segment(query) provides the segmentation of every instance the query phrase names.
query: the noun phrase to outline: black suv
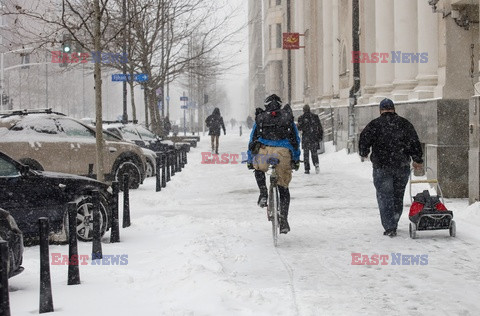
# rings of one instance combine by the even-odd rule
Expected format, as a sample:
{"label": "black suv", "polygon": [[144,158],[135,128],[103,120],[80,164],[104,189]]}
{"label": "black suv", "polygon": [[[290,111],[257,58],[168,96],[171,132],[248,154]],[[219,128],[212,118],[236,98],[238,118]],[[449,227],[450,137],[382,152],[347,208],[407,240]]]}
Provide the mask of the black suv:
{"label": "black suv", "polygon": [[67,220],[66,207],[68,202],[75,202],[77,206],[77,235],[80,240],[88,241],[93,239],[93,217],[92,190],[100,191],[101,230],[102,236],[109,227],[109,219],[111,214],[110,205],[112,198],[108,185],[86,177],[68,174],[32,170],[27,166],[20,163],[0,152],[0,207],[9,212],[15,219],[25,238],[38,236],[38,217],[48,217],[50,224],[50,230],[54,233],[50,236],[52,241],[63,242],[67,241]]}

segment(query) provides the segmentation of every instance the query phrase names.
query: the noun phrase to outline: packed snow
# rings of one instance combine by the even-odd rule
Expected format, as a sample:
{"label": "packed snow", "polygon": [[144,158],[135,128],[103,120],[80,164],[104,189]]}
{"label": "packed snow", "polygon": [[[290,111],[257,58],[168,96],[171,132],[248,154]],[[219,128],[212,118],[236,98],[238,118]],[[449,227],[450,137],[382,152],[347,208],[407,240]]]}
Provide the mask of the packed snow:
{"label": "packed snow", "polygon": [[[410,201],[407,189],[403,214],[396,238],[383,237],[372,178],[372,168],[369,162],[362,163],[356,154],[348,155],[344,150],[335,152],[331,143],[327,143],[327,152],[320,156],[321,174],[303,174],[303,166],[295,173],[291,185],[290,234],[280,236],[278,248],[273,247],[271,228],[264,209],[257,207],[258,190],[252,172],[243,164],[202,164],[202,152],[209,152],[210,140],[207,135],[188,155],[189,164],[160,192],[155,193],[155,178],[148,178],[138,190],[131,191],[132,226],[121,230],[121,243],[109,244],[109,232],[103,238],[103,255],[124,256],[113,264],[92,265],[91,260],[80,266],[81,285],[67,286],[67,265],[51,265],[54,311],[59,315],[359,315],[478,315],[480,284],[480,256],[478,228],[480,224],[479,203],[469,206],[466,199],[446,199],[446,206],[453,211],[457,226],[457,238],[450,237],[447,230],[418,233],[419,239],[411,240],[408,231],[408,209]],[[39,291],[39,246],[25,248],[23,273],[10,279],[10,300],[12,315],[30,315],[38,313]],[[227,136],[220,136],[220,153],[237,154],[241,157],[247,146],[248,135],[239,136],[237,131],[230,131]],[[371,259],[373,255],[388,255],[387,264],[353,265],[352,253],[367,255]],[[68,245],[51,245],[50,254],[68,255]],[[79,242],[79,255],[91,254],[91,244]],[[400,255],[407,264],[422,256],[425,260],[409,265],[400,264],[391,257]],[[367,262],[363,256],[358,262]]]}

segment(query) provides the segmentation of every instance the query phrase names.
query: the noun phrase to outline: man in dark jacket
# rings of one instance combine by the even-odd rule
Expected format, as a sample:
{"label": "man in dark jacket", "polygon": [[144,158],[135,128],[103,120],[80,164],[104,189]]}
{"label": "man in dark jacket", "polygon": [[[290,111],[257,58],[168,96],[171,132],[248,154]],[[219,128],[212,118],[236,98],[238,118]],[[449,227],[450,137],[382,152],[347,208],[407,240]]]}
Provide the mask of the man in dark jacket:
{"label": "man in dark jacket", "polygon": [[215,108],[212,114],[206,118],[206,125],[209,129],[209,134],[211,138],[212,153],[218,154],[219,142],[219,138],[221,131],[222,128],[225,136],[226,132],[224,123],[223,118],[222,116],[221,116],[219,108]]}
{"label": "man in dark jacket", "polygon": [[311,153],[313,163],[317,174],[319,173],[319,161],[317,152],[319,148],[319,142],[323,140],[323,129],[318,115],[311,113],[310,108],[307,103],[303,108],[304,114],[298,118],[298,127],[299,131],[302,131],[302,145],[304,161],[305,173],[309,175],[310,168],[309,157]]}
{"label": "man in dark jacket", "polygon": [[359,143],[359,153],[363,160],[369,156],[371,147],[372,152],[370,158],[373,165],[373,177],[382,224],[385,230],[384,235],[392,237],[396,236],[397,226],[403,210],[403,199],[406,185],[408,181],[410,172],[410,163],[413,159],[413,167],[418,170],[423,169],[422,148],[417,134],[412,124],[406,119],[396,114],[393,101],[389,99],[383,99],[380,104],[380,117],[370,122],[361,133]]}
{"label": "man in dark jacket", "polygon": [[280,233],[286,234],[291,230],[287,221],[290,201],[290,192],[288,187],[292,177],[292,168],[298,171],[300,152],[299,145],[300,141],[291,108],[288,104],[282,108],[281,98],[274,94],[266,98],[265,103],[265,110],[257,108],[255,122],[251,133],[248,152],[248,161],[247,165],[249,169],[255,169],[255,176],[260,192],[258,204],[261,208],[267,206],[268,195],[265,172],[269,169],[268,157],[276,158],[280,161],[276,167],[278,177],[278,189],[280,197]]}

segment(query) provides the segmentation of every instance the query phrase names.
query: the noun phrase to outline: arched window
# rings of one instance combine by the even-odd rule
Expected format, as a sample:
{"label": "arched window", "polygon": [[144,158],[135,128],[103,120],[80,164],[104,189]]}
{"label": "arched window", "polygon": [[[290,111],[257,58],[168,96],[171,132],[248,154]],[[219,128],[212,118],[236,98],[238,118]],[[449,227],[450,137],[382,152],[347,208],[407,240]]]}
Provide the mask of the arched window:
{"label": "arched window", "polygon": [[344,41],[342,41],[341,46],[340,55],[341,53],[339,60],[340,60],[339,71],[339,75],[342,76],[347,75],[349,71],[348,67],[347,54],[347,50],[346,45]]}

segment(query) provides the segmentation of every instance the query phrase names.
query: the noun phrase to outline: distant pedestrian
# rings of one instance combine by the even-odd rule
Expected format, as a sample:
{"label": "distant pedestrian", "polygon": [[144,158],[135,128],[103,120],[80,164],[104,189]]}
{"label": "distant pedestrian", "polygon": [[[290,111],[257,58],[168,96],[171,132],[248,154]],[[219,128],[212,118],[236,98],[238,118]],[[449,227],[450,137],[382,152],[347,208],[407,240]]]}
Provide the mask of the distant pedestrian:
{"label": "distant pedestrian", "polygon": [[373,165],[373,178],[382,224],[385,230],[384,235],[392,237],[396,236],[398,223],[403,211],[403,201],[406,185],[408,181],[410,172],[410,163],[413,159],[413,167],[417,170],[423,170],[422,148],[417,134],[412,124],[406,119],[395,113],[395,109],[393,101],[389,99],[385,99],[380,102],[380,117],[373,120],[365,127],[361,133],[359,143],[359,153],[363,160],[369,156],[370,152],[370,147],[372,152],[370,158]]}
{"label": "distant pedestrian", "polygon": [[298,130],[302,132],[302,148],[304,152],[304,161],[305,173],[308,174],[310,173],[310,166],[309,157],[311,153],[313,163],[317,174],[320,172],[318,154],[319,144],[323,139],[323,129],[318,115],[311,113],[310,108],[307,103],[303,108],[304,114],[298,118]]}
{"label": "distant pedestrian", "polygon": [[168,136],[171,130],[171,124],[168,116],[166,116],[164,120],[164,136]]}
{"label": "distant pedestrian", "polygon": [[232,118],[230,121],[232,130],[236,125],[237,123],[236,119]]}
{"label": "distant pedestrian", "polygon": [[226,134],[225,126],[224,124],[223,117],[221,116],[219,108],[215,108],[212,114],[206,118],[206,125],[209,129],[209,134],[211,138],[212,153],[218,154],[219,142],[219,138],[221,131],[222,128],[225,136]]}

